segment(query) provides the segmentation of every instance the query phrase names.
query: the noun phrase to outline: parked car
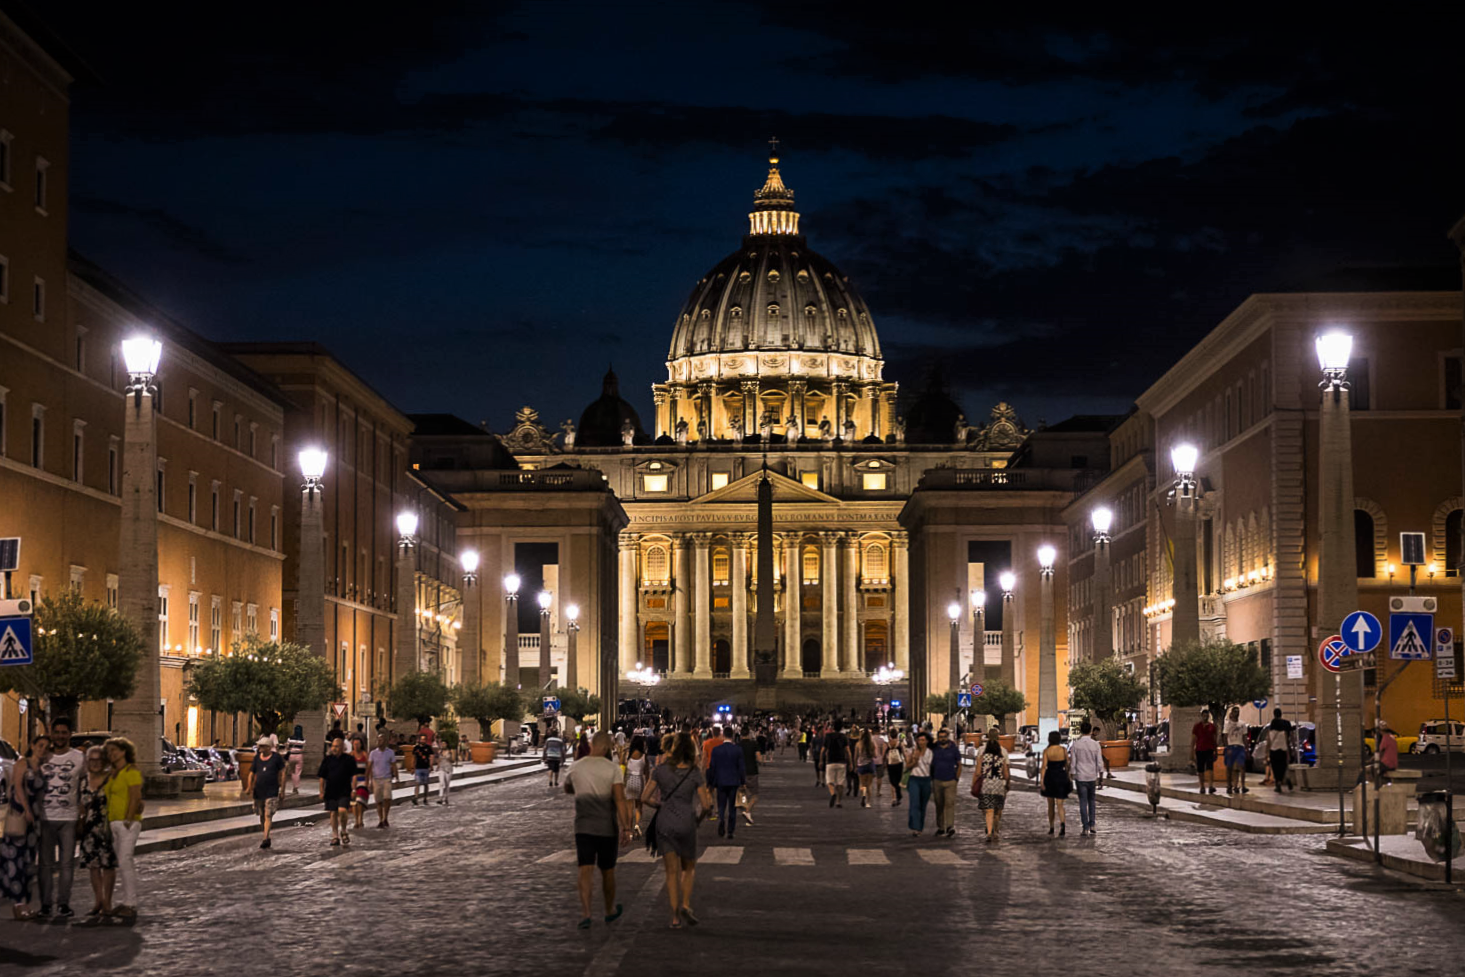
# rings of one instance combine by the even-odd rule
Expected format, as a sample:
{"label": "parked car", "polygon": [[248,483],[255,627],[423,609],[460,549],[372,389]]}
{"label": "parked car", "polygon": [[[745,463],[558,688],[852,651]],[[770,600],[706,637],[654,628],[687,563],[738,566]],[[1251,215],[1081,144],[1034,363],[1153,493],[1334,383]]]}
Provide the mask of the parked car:
{"label": "parked car", "polygon": [[8,787],[11,771],[19,755],[17,750],[7,741],[0,739],[0,798],[9,798]]}
{"label": "parked car", "polygon": [[[1446,748],[1447,736],[1446,720],[1440,719],[1421,723],[1419,736],[1413,752],[1428,754],[1438,754]],[[1450,720],[1449,747],[1452,752],[1465,751],[1465,722]]]}
{"label": "parked car", "polygon": [[[1401,735],[1396,733],[1395,737],[1397,744],[1397,749],[1402,753],[1415,753],[1420,752],[1417,748],[1419,736]],[[1365,745],[1368,752],[1372,753],[1376,749],[1374,736],[1370,733],[1365,735]]]}

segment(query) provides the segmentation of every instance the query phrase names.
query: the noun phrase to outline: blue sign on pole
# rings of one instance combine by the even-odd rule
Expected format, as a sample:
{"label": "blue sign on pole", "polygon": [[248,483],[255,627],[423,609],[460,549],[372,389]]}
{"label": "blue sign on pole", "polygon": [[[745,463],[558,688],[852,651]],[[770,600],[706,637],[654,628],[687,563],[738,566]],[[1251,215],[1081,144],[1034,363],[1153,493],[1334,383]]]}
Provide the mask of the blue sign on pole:
{"label": "blue sign on pole", "polygon": [[1379,644],[1383,634],[1380,622],[1372,613],[1359,610],[1348,615],[1344,620],[1339,632],[1340,636],[1353,653],[1366,653],[1374,650]]}
{"label": "blue sign on pole", "polygon": [[972,701],[972,697],[970,693],[964,692],[958,693],[958,708],[966,709],[971,707]]}
{"label": "blue sign on pole", "polygon": [[547,717],[554,716],[559,712],[561,704],[557,697],[549,697],[543,697],[543,715]]}
{"label": "blue sign on pole", "polygon": [[1254,700],[1253,704],[1256,709],[1263,709],[1268,705],[1268,701],[1265,697],[1260,699]]}
{"label": "blue sign on pole", "polygon": [[18,616],[15,617],[0,618],[0,666],[15,665],[29,665],[33,663],[33,652],[31,618]]}
{"label": "blue sign on pole", "polygon": [[1391,613],[1390,618],[1390,635],[1389,639],[1390,657],[1396,660],[1429,660],[1433,658],[1434,615],[1426,613]]}

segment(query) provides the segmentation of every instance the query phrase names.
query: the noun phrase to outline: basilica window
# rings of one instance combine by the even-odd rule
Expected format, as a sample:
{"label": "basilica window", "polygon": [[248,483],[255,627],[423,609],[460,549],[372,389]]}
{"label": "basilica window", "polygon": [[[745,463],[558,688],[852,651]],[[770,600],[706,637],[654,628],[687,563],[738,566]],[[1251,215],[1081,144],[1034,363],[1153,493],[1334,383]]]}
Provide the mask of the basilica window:
{"label": "basilica window", "polygon": [[804,584],[817,584],[819,580],[819,554],[817,548],[811,546],[804,549],[802,560],[802,575]]}
{"label": "basilica window", "polygon": [[802,283],[808,281],[809,277],[807,270],[800,270],[797,274],[797,280]]}
{"label": "basilica window", "polygon": [[817,310],[813,304],[805,306],[804,312],[806,316],[812,318],[816,314]]}
{"label": "basilica window", "polygon": [[748,272],[744,272],[739,275],[739,282],[743,284],[747,284],[751,282],[752,274]]}
{"label": "basilica window", "polygon": [[665,493],[668,489],[668,476],[663,474],[661,475],[643,475],[643,488],[645,492],[652,493]]}
{"label": "basilica window", "polygon": [[888,564],[887,551],[883,543],[872,543],[864,550],[864,555],[862,577],[867,582],[888,582]]}
{"label": "basilica window", "polygon": [[719,548],[713,552],[711,559],[712,578],[714,585],[725,585],[729,582],[730,570],[730,558],[729,551],[724,548]]}
{"label": "basilica window", "polygon": [[768,273],[768,281],[771,283],[777,283],[780,279],[780,273],[776,270],[770,270]]}
{"label": "basilica window", "polygon": [[742,317],[742,309],[738,306],[733,306],[730,310],[731,317],[735,319]]}
{"label": "basilica window", "polygon": [[726,472],[713,472],[710,476],[710,489],[715,490],[726,487],[729,483],[730,474]]}
{"label": "basilica window", "polygon": [[780,313],[779,305],[775,303],[768,306],[767,312],[770,317],[777,317]]}
{"label": "basilica window", "polygon": [[862,486],[865,491],[883,491],[887,489],[887,473],[881,472],[865,472],[862,477]]}
{"label": "basilica window", "polygon": [[819,473],[816,471],[805,471],[800,473],[800,480],[803,485],[817,490],[819,487]]}
{"label": "basilica window", "polygon": [[666,585],[669,581],[669,561],[667,547],[660,545],[653,545],[647,549],[645,566],[644,583]]}
{"label": "basilica window", "polygon": [[837,315],[838,319],[843,320],[847,319],[848,314],[846,309],[841,308],[837,310]]}

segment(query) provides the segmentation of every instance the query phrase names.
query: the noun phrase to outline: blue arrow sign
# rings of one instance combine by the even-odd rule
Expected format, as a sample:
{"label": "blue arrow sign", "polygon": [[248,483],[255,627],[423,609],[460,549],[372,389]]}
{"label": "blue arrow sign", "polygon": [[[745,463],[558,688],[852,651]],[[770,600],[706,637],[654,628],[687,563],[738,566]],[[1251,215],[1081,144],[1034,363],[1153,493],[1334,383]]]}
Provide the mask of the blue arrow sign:
{"label": "blue arrow sign", "polygon": [[1340,636],[1353,653],[1362,653],[1372,651],[1379,645],[1383,632],[1379,619],[1367,611],[1358,610],[1348,615],[1344,620],[1339,632]]}
{"label": "blue arrow sign", "polygon": [[31,617],[8,617],[0,619],[0,666],[21,665],[29,665],[33,663],[33,654]]}
{"label": "blue arrow sign", "polygon": [[1256,709],[1263,709],[1268,705],[1268,701],[1265,697],[1260,699],[1254,700],[1253,704]]}
{"label": "blue arrow sign", "polygon": [[966,709],[971,707],[972,703],[972,697],[970,693],[963,692],[958,694],[958,708]]}
{"label": "blue arrow sign", "polygon": [[1390,657],[1396,660],[1430,660],[1433,656],[1432,639],[1435,633],[1433,623],[1434,615],[1425,613],[1392,613],[1390,617],[1389,641]]}

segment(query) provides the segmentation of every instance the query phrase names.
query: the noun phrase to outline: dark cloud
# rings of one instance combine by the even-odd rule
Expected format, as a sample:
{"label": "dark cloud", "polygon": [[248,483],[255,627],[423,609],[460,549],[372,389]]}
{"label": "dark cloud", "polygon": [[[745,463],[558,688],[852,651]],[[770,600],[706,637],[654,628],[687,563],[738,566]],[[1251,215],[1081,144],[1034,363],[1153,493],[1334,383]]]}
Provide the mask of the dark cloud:
{"label": "dark cloud", "polygon": [[122,217],[135,220],[153,231],[171,248],[223,264],[243,265],[250,262],[249,256],[223,243],[202,229],[179,219],[162,209],[138,207],[82,193],[75,193],[70,196],[70,205],[73,212],[100,217]]}

